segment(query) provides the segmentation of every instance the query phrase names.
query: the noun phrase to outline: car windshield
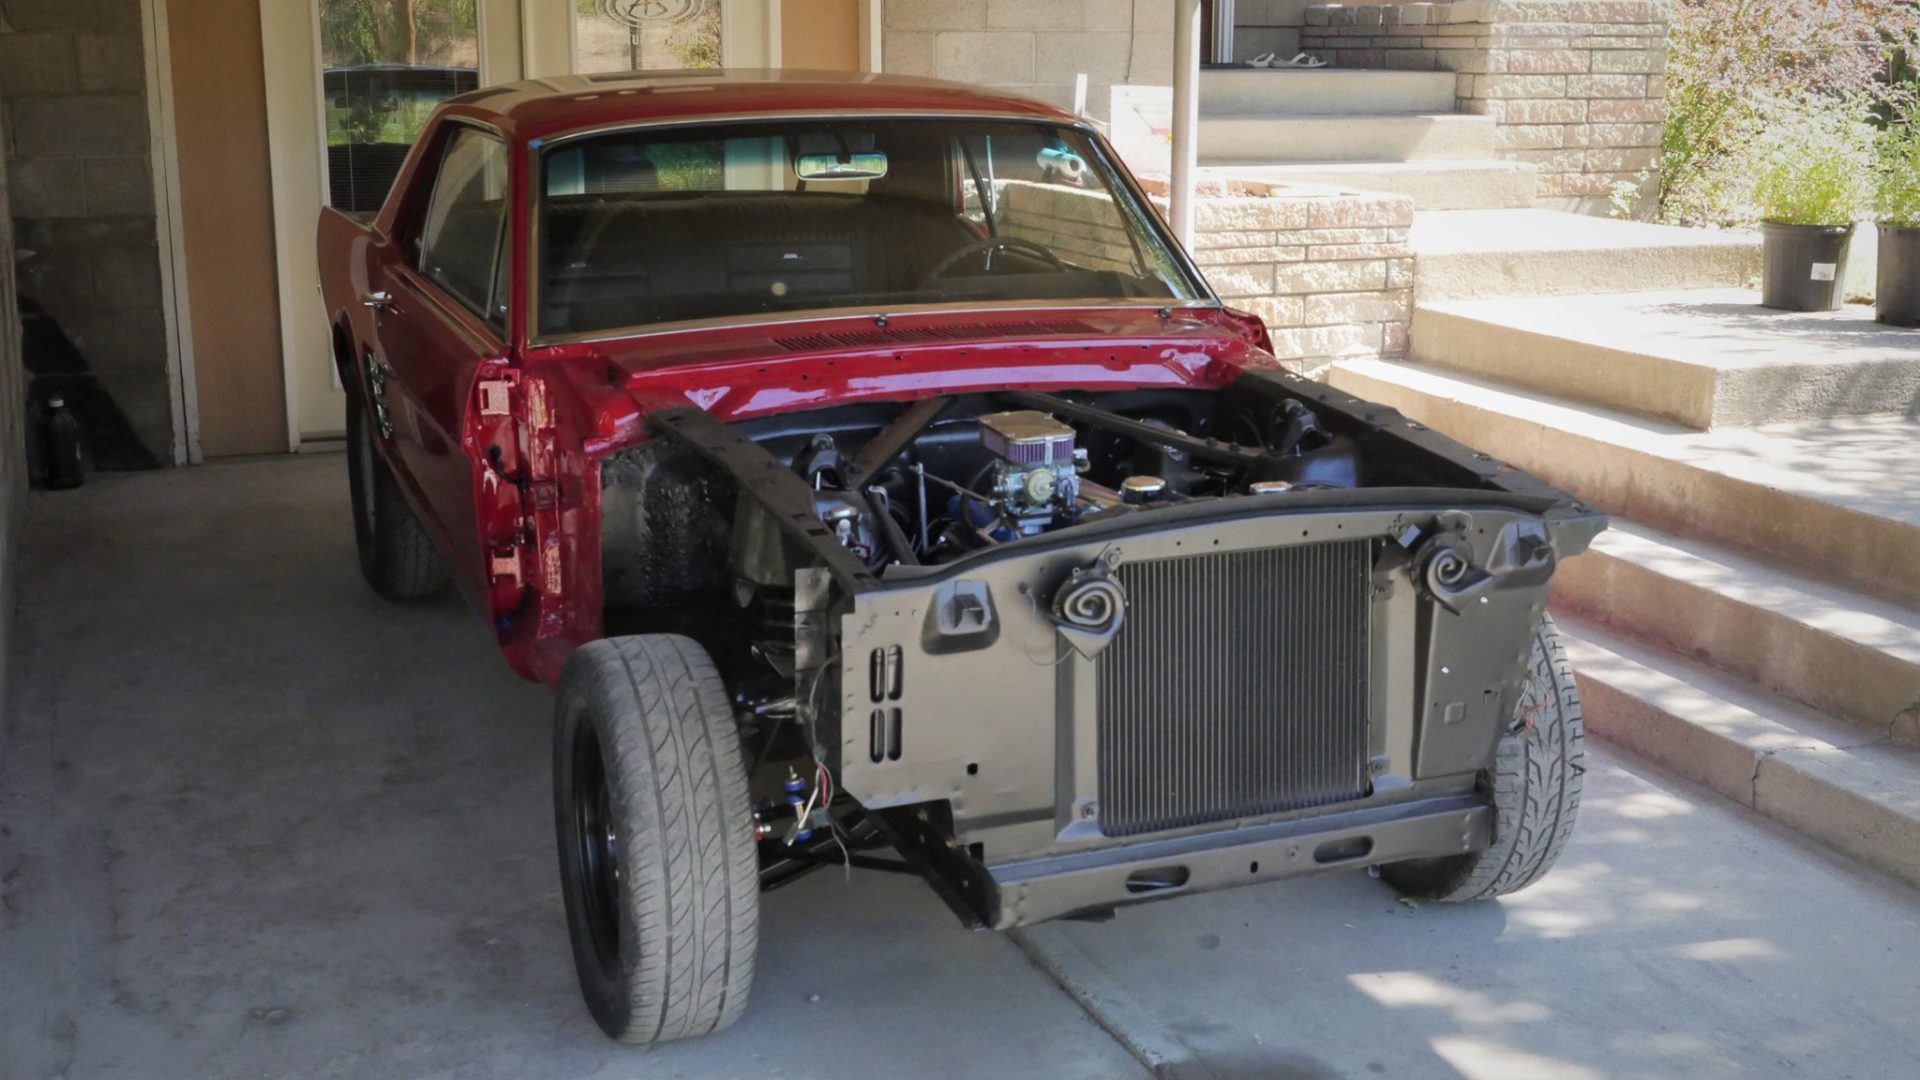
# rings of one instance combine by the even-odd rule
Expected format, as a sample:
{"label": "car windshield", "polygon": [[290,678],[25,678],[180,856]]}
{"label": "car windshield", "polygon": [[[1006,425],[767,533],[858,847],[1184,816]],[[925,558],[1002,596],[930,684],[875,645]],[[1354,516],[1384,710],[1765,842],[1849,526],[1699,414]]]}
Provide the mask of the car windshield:
{"label": "car windshield", "polygon": [[918,118],[804,121],[623,131],[563,142],[543,154],[538,239],[538,328],[543,337],[563,336],[694,320],[797,312],[951,303],[1068,302],[1177,304],[1211,299],[1174,253],[1158,222],[1083,132],[1055,124]]}

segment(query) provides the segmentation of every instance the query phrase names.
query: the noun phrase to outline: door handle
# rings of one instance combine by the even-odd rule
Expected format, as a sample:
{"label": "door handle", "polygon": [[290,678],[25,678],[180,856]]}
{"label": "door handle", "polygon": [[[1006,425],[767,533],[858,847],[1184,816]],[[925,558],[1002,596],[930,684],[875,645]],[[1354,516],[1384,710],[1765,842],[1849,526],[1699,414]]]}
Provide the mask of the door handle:
{"label": "door handle", "polygon": [[362,296],[360,302],[364,307],[378,311],[393,307],[394,299],[391,293],[384,291],[375,291]]}

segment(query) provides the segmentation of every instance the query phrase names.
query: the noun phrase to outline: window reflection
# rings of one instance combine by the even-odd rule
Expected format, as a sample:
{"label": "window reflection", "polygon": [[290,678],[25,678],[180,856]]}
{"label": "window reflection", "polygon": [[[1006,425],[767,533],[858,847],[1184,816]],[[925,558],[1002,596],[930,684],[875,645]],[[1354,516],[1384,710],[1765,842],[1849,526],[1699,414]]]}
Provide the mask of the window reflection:
{"label": "window reflection", "polygon": [[443,100],[478,88],[478,42],[476,0],[320,0],[320,26],[327,141],[327,188],[329,205],[351,212],[370,213],[379,210],[407,154],[433,110]]}
{"label": "window reflection", "polygon": [[574,0],[576,71],[587,74],[640,70],[704,69],[721,67],[722,24],[719,0]]}

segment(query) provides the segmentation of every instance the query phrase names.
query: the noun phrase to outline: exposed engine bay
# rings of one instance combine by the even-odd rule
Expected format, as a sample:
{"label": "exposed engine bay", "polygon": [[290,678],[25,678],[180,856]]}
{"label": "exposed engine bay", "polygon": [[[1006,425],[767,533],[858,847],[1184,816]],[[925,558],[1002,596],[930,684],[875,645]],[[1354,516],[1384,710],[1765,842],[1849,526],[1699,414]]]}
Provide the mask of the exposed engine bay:
{"label": "exposed engine bay", "polygon": [[[732,425],[791,469],[813,492],[815,514],[837,543],[878,575],[898,566],[942,565],[975,552],[1093,522],[1206,499],[1283,497],[1293,492],[1409,482],[1392,469],[1365,469],[1356,433],[1333,430],[1302,399],[1239,404],[1228,394],[1198,391],[1140,391],[1099,397],[1014,393],[988,397],[934,398],[909,406],[855,406]],[[653,444],[607,463],[608,500],[626,511],[605,516],[609,606],[653,607],[668,599],[667,593],[725,586],[739,590],[791,586],[793,561],[761,508],[744,502],[726,522],[711,516],[718,502],[703,469],[675,459],[673,446]]]}

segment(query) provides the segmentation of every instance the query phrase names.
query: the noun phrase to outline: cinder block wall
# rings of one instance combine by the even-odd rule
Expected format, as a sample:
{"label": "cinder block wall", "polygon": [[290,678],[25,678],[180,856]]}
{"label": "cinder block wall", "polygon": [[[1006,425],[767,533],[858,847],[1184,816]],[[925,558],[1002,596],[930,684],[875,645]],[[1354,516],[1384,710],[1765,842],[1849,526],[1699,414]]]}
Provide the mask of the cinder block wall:
{"label": "cinder block wall", "polygon": [[1110,108],[1110,87],[1119,84],[1170,85],[1172,78],[1174,0],[885,0],[884,11],[883,68],[888,73],[938,77],[1007,89],[1071,108],[1077,73],[1089,75],[1088,113],[1105,121]]}
{"label": "cinder block wall", "polygon": [[52,369],[85,368],[72,379],[104,390],[120,414],[113,423],[83,411],[91,439],[138,443],[134,446],[97,447],[105,464],[137,465],[171,460],[173,424],[150,152],[140,0],[0,0],[0,103],[8,133],[4,146],[16,243],[24,257],[19,266],[20,291],[29,300],[27,362],[37,377]]}
{"label": "cinder block wall", "polygon": [[[8,675],[12,621],[15,606],[19,539],[21,534],[26,479],[23,465],[24,437],[21,427],[23,380],[20,359],[20,324],[15,302],[14,251],[6,174],[0,169],[0,713],[7,708],[9,684]],[[4,115],[0,113],[0,145],[4,144],[7,126]]]}

